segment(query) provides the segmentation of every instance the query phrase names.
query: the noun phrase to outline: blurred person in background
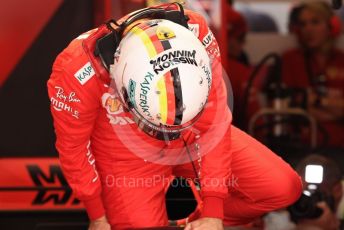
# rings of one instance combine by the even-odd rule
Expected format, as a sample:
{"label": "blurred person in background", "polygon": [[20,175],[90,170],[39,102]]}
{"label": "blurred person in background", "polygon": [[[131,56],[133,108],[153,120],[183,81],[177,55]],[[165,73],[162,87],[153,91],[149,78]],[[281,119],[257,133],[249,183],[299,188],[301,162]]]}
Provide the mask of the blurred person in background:
{"label": "blurred person in background", "polygon": [[[314,154],[306,157],[298,163],[296,170],[302,178],[304,187],[304,194],[307,194],[306,191],[311,191],[311,189],[315,189],[311,194],[303,197],[309,198],[304,202],[302,207],[306,207],[308,203],[310,208],[312,206],[322,209],[322,212],[319,217],[315,218],[305,217],[312,215],[309,213],[315,209],[308,208],[308,213],[304,213],[304,217],[297,216],[295,219],[292,209],[290,209],[292,218],[297,222],[297,229],[311,229],[334,230],[339,229],[340,222],[336,215],[338,208],[338,206],[343,196],[343,190],[341,182],[342,178],[342,173],[338,164],[333,160],[324,156]],[[312,172],[307,173],[307,166],[322,166],[322,173]],[[319,179],[320,183],[315,183],[308,178],[317,176],[320,177],[314,179]],[[311,187],[315,185],[316,189]]]}
{"label": "blurred person in background", "polygon": [[314,1],[296,6],[291,13],[289,29],[298,37],[299,47],[290,50],[283,54],[283,68],[282,75],[284,83],[291,88],[297,89],[306,90],[307,97],[294,97],[296,105],[303,105],[308,112],[315,117],[323,134],[321,138],[323,142],[332,147],[344,147],[344,53],[335,47],[335,42],[341,31],[341,27],[339,19],[335,16],[331,8],[327,3],[319,1]]}
{"label": "blurred person in background", "polygon": [[[247,83],[254,68],[255,67],[250,65],[249,57],[248,56],[244,49],[246,41],[246,37],[248,32],[248,27],[246,19],[241,13],[233,9],[232,5],[227,5],[226,12],[227,23],[228,53],[228,58],[226,70],[232,87],[234,97],[233,110],[233,123],[243,129],[247,128],[246,126],[251,115],[258,111],[261,107],[261,103],[258,90],[262,88],[265,71],[262,71],[254,82],[249,93],[249,98],[246,105],[244,102],[244,92],[247,86]],[[242,115],[244,110],[245,115]]]}
{"label": "blurred person in background", "polygon": [[[342,174],[339,165],[333,160],[322,155],[312,154],[302,159],[296,167],[296,170],[302,178],[303,184],[303,194],[297,202],[287,209],[271,212],[264,217],[266,230],[338,230],[340,225],[340,221],[336,214],[339,210],[339,205],[343,197]],[[309,166],[313,166],[320,167],[320,172],[315,170],[310,170]]]}
{"label": "blurred person in background", "polygon": [[246,66],[249,66],[249,59],[245,51],[244,52],[244,48],[246,37],[248,30],[247,24],[245,18],[238,12],[231,7],[233,6],[227,5],[226,18],[227,16],[227,23],[228,51],[228,55],[229,59],[234,60],[235,60]]}
{"label": "blurred person in background", "polygon": [[228,58],[226,71],[230,80],[233,92],[234,97],[233,110],[233,124],[238,124],[239,123],[238,119],[241,119],[240,113],[243,100],[243,94],[245,86],[251,72],[251,68],[249,66],[249,60],[247,55],[244,50],[245,41],[248,28],[244,17],[238,12],[233,9],[231,5],[227,5],[226,11],[227,23],[227,36],[228,40],[227,44],[228,52]]}

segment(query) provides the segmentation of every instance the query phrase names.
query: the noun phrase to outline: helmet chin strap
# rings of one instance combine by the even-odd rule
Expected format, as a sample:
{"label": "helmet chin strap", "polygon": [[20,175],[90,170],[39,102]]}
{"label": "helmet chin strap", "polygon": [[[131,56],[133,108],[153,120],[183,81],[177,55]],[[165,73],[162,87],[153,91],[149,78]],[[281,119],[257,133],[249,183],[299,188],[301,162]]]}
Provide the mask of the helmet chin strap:
{"label": "helmet chin strap", "polygon": [[141,119],[134,115],[133,113],[134,120],[135,122],[142,131],[148,135],[154,138],[159,140],[164,141],[168,144],[171,141],[175,140],[179,138],[181,133],[177,131],[175,132],[168,132],[166,129],[166,132],[162,131],[163,129],[162,127],[162,130],[155,129],[149,125],[143,120],[144,118]]}

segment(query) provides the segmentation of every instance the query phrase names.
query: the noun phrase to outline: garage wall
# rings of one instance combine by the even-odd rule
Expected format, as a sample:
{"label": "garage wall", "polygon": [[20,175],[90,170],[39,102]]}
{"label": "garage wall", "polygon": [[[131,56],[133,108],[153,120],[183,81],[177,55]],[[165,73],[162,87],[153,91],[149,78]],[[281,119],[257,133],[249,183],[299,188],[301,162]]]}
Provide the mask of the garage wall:
{"label": "garage wall", "polygon": [[50,0],[48,4],[41,0],[14,0],[10,1],[3,1],[0,5],[2,18],[0,25],[3,30],[0,36],[1,63],[0,74],[1,85],[0,94],[0,157],[35,156],[57,156],[54,145],[54,135],[49,108],[49,102],[46,87],[46,83],[51,72],[51,66],[58,53],[66,47],[70,41],[81,33],[92,28],[93,24],[93,0]]}

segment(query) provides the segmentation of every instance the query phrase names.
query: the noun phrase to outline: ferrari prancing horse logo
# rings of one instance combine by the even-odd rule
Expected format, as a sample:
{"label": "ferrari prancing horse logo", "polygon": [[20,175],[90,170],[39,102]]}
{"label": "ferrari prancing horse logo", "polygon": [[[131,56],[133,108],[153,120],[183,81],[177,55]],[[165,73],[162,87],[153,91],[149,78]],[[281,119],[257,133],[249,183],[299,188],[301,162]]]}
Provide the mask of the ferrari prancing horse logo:
{"label": "ferrari prancing horse logo", "polygon": [[123,113],[123,108],[121,103],[119,99],[115,96],[108,93],[105,93],[102,97],[102,101],[103,107],[107,110],[108,114],[109,114],[113,115]]}
{"label": "ferrari prancing horse logo", "polygon": [[111,93],[105,93],[102,97],[102,104],[105,109],[106,109],[107,113],[106,115],[109,120],[110,125],[128,125],[136,123],[129,117],[125,114],[124,113],[123,106],[118,98],[118,96],[110,94]]}
{"label": "ferrari prancing horse logo", "polygon": [[159,26],[156,31],[157,36],[159,40],[166,40],[171,39],[177,36],[175,34],[170,28],[163,26]]}

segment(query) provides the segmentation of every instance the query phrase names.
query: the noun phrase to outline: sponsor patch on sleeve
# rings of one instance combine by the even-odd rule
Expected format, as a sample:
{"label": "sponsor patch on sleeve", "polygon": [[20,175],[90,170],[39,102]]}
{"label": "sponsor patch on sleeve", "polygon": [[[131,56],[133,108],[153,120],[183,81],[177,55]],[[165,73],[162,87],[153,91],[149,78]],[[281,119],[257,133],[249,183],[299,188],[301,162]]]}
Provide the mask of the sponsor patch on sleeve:
{"label": "sponsor patch on sleeve", "polygon": [[53,108],[54,109],[59,112],[65,111],[66,112],[77,119],[79,119],[79,113],[77,109],[75,109],[76,105],[77,104],[81,103],[81,101],[77,96],[75,92],[71,92],[67,93],[63,88],[59,86],[55,86],[56,94],[50,98],[51,104]]}
{"label": "sponsor patch on sleeve", "polygon": [[205,47],[210,58],[212,59],[220,57],[220,51],[214,35],[209,28],[209,31],[205,37],[203,38],[202,43],[204,47]]}
{"label": "sponsor patch on sleeve", "polygon": [[75,78],[79,81],[81,85],[83,85],[90,79],[95,75],[95,72],[90,62],[88,62],[79,70],[74,74]]}
{"label": "sponsor patch on sleeve", "polygon": [[215,38],[212,32],[211,31],[210,29],[209,32],[205,36],[202,41],[203,46],[206,48],[207,48],[214,43],[215,43]]}

